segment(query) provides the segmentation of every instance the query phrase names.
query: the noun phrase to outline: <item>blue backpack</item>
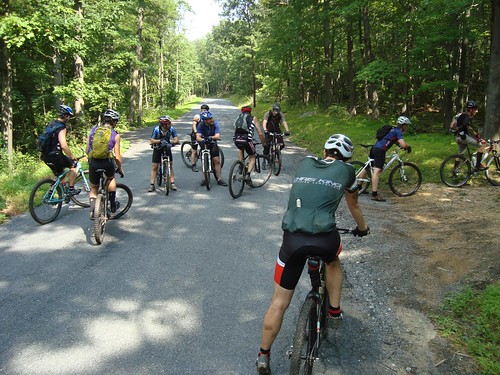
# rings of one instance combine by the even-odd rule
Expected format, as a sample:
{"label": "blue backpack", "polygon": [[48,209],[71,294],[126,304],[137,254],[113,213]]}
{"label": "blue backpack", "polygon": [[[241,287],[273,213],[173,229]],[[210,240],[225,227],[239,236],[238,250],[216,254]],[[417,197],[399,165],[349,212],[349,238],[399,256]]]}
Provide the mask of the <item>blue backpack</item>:
{"label": "blue backpack", "polygon": [[51,121],[45,128],[42,134],[38,137],[37,142],[37,149],[43,154],[41,155],[46,155],[51,152],[52,139],[53,139],[56,131],[61,128],[65,126],[65,124],[58,121]]}

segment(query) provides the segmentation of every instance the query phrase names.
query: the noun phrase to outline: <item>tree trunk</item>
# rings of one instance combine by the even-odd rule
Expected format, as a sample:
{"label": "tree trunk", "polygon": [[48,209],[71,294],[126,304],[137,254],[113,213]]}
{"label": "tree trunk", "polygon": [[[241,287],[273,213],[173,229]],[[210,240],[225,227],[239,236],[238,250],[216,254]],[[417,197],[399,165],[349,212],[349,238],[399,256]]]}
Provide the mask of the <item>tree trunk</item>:
{"label": "tree trunk", "polygon": [[164,63],[163,42],[163,38],[161,35],[159,40],[160,46],[160,57],[158,73],[159,89],[160,103],[160,107],[163,108],[164,106]]}
{"label": "tree trunk", "polygon": [[355,75],[355,71],[353,49],[353,21],[350,17],[347,21],[347,53],[348,69],[348,73],[349,97],[348,110],[351,115],[357,115],[356,104],[357,98],[355,80],[354,82]]}
{"label": "tree trunk", "polygon": [[[59,53],[59,51],[55,51],[54,55],[52,57],[53,65],[53,71],[54,87],[61,86],[62,84],[62,70],[61,57]],[[58,108],[62,103],[61,98],[57,97],[55,99],[55,107]]]}
{"label": "tree trunk", "polygon": [[487,94],[485,121],[483,132],[484,137],[496,140],[500,139],[500,0],[491,0],[492,12],[491,49],[489,75]]}
{"label": "tree trunk", "polygon": [[[75,77],[78,82],[80,87],[83,88],[84,82],[84,64],[83,60],[79,54],[75,54],[74,58],[75,72]],[[75,98],[74,108],[75,114],[79,115],[83,114],[84,106],[84,101],[83,97],[79,96]],[[81,21],[83,17],[83,7],[82,0],[74,0],[74,5],[75,11]],[[78,39],[81,35],[76,35]]]}
{"label": "tree trunk", "polygon": [[324,76],[322,92],[320,103],[324,108],[328,108],[333,102],[333,80],[332,67],[334,52],[334,38],[330,29],[330,18],[326,16],[323,20],[323,55],[325,63],[324,70],[325,68]]}
{"label": "tree trunk", "polygon": [[[131,80],[131,93],[129,111],[129,122],[133,124],[141,125],[142,121],[142,114],[140,110],[139,103],[140,102],[139,95],[140,97],[141,74],[140,70],[136,67],[132,67]],[[142,46],[142,35],[144,12],[143,4],[143,0],[141,0],[140,5],[138,11],[138,28],[137,30],[138,40],[135,52],[138,63],[142,63],[143,59]]]}
{"label": "tree trunk", "polygon": [[[2,57],[1,74],[2,99],[1,103],[2,107],[2,131],[3,139],[0,146],[4,146],[4,141],[7,146],[7,152],[9,160],[9,167],[12,167],[11,162],[12,162],[13,146],[13,123],[12,116],[13,118],[12,97],[12,63],[10,49],[4,44],[3,39],[0,39],[0,46]],[[2,10],[2,16],[5,15],[8,10],[9,0],[5,0],[5,6]]]}

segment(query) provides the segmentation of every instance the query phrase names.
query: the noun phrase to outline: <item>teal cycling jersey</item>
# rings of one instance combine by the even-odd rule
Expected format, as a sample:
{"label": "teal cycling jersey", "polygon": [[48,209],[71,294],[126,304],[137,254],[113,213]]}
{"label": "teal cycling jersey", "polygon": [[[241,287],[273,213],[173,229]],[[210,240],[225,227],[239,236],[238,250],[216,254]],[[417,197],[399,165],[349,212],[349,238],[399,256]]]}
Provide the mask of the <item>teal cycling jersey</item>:
{"label": "teal cycling jersey", "polygon": [[292,233],[298,232],[312,234],[329,232],[335,229],[336,225],[335,218],[335,213],[342,198],[345,190],[355,191],[357,187],[354,168],[349,164],[339,160],[321,160],[311,157],[307,157],[300,162],[293,182],[286,212],[282,221],[282,230]]}

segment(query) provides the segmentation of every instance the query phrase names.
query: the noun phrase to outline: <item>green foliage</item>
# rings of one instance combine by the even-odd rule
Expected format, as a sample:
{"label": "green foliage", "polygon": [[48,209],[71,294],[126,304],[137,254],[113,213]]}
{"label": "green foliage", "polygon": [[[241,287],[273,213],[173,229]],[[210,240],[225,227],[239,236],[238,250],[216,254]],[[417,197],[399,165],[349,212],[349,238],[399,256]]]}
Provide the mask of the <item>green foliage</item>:
{"label": "green foliage", "polygon": [[438,315],[434,316],[435,321],[442,333],[454,342],[457,346],[465,347],[470,354],[477,358],[480,373],[491,375],[500,373],[500,331],[499,327],[500,317],[500,281],[487,286],[484,290],[476,290],[468,287],[459,293],[446,299]]}

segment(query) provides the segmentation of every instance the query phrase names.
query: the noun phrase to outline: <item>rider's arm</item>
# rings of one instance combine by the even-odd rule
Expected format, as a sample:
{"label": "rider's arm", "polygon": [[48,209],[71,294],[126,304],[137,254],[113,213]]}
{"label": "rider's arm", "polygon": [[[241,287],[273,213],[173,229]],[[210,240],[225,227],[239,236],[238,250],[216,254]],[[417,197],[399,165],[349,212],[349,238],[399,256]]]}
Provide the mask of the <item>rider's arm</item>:
{"label": "rider's arm", "polygon": [[346,190],[345,192],[346,202],[349,210],[353,218],[356,223],[358,228],[362,231],[366,231],[368,227],[367,227],[358,199],[358,191],[356,190],[353,192]]}
{"label": "rider's arm", "polygon": [[259,137],[262,144],[265,144],[265,137],[263,131],[260,126],[260,124],[256,116],[253,117],[253,122],[257,131]]}
{"label": "rider's arm", "polygon": [[66,138],[66,134],[67,130],[68,129],[64,128],[58,132],[58,140],[61,148],[65,155],[69,157],[69,158],[73,160],[75,159],[67,143]]}
{"label": "rider's arm", "polygon": [[201,129],[198,129],[196,133],[196,138],[197,142],[202,142],[203,140],[202,134],[201,133]]}
{"label": "rider's arm", "polygon": [[115,144],[113,150],[114,157],[116,164],[118,170],[122,170],[122,162],[120,150],[120,141],[121,139],[120,134],[116,134],[115,140]]}
{"label": "rider's arm", "polygon": [[282,118],[280,119],[282,119],[282,123],[286,132],[289,132],[289,128],[287,122],[283,113],[281,113]]}
{"label": "rider's arm", "polygon": [[402,138],[398,140],[397,143],[400,147],[406,150],[410,147],[404,140],[404,138],[403,140]]}

